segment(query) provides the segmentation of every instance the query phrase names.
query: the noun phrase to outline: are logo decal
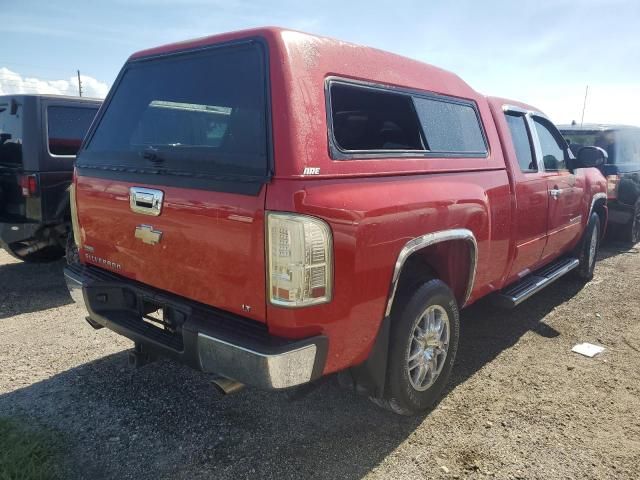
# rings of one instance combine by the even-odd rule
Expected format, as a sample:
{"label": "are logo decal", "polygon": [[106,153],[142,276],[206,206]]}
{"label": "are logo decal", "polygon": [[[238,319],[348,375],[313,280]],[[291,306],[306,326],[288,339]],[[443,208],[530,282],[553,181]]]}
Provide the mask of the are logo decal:
{"label": "are logo decal", "polygon": [[303,175],[319,175],[320,173],[320,168],[318,167],[305,167],[303,173]]}

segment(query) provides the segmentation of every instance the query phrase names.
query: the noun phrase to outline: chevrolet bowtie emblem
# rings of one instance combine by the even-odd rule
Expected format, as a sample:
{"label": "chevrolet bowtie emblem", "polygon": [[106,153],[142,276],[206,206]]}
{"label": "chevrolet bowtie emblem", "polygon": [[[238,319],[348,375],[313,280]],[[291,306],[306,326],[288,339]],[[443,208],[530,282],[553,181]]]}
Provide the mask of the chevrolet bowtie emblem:
{"label": "chevrolet bowtie emblem", "polygon": [[147,244],[154,245],[158,244],[161,241],[162,233],[161,231],[154,230],[152,226],[148,225],[140,225],[136,227],[135,234],[135,238],[142,240],[142,242]]}

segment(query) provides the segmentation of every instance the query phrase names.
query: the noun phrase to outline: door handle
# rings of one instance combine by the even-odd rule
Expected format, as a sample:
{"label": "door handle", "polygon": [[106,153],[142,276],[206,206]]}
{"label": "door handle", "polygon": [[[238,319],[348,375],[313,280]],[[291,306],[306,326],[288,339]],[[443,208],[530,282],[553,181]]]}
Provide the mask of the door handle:
{"label": "door handle", "polygon": [[557,188],[554,188],[549,191],[550,196],[555,199],[558,199],[562,192],[562,190]]}
{"label": "door handle", "polygon": [[132,211],[147,215],[157,216],[161,213],[164,195],[162,191],[158,190],[139,187],[130,187],[130,207]]}

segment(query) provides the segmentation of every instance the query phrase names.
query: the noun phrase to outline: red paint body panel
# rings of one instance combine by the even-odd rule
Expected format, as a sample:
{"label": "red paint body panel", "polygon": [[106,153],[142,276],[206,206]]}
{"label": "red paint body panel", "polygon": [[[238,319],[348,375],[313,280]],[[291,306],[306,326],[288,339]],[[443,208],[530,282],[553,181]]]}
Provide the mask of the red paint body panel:
{"label": "red paint body panel", "polygon": [[335,293],[332,303],[301,309],[289,309],[268,305],[267,310],[268,326],[273,333],[289,337],[325,333],[331,338],[325,372],[329,373],[364,360],[368,354],[384,314],[392,273],[398,254],[407,241],[428,232],[463,227],[471,229],[478,240],[479,254],[478,272],[472,298],[478,298],[496,289],[494,284],[501,276],[509,256],[511,213],[511,197],[506,171],[387,177],[383,178],[307,180],[277,180],[267,187],[267,210],[300,212],[325,219],[332,229],[334,242]]}
{"label": "red paint body panel", "polygon": [[[154,188],[159,187],[126,183],[79,176],[77,182],[78,213],[84,247],[80,256],[85,262],[105,266],[90,259],[86,254],[118,263],[122,268],[116,273],[157,288],[264,322],[265,316],[264,236],[264,190],[258,197],[162,186],[165,197],[161,215],[156,217],[132,212],[129,205],[129,187],[134,186]],[[162,241],[157,245],[148,245],[134,237],[136,226],[147,223],[162,232]],[[251,306],[251,312],[243,311],[242,304]],[[86,250],[87,245],[92,248],[92,253]]]}
{"label": "red paint body panel", "polygon": [[[520,170],[508,127],[503,112],[503,106],[508,105],[516,106],[526,110],[541,112],[534,107],[524,103],[497,97],[489,97],[488,101],[501,144],[515,194],[513,200],[514,215],[512,259],[503,285],[507,285],[563,255],[569,252],[575,247],[587,225],[591,206],[591,201],[595,194],[606,192],[606,182],[596,169],[579,169],[573,175],[566,172],[546,172],[524,173]],[[560,205],[551,205],[549,190],[557,186],[569,190]],[[581,221],[570,224],[570,221],[579,216]]]}
{"label": "red paint body panel", "polygon": [[[502,109],[505,102],[528,108],[525,104],[482,96],[452,73],[386,52],[292,31],[267,28],[209,37],[144,51],[131,56],[137,58],[250,37],[262,37],[268,46],[274,160],[274,176],[257,197],[164,187],[165,205],[160,217],[146,217],[130,212],[127,191],[131,184],[84,177],[77,178],[78,215],[85,241],[95,249],[94,255],[122,264],[122,274],[155,287],[267,323],[270,333],[289,338],[300,338],[322,333],[330,339],[325,374],[355,365],[367,359],[385,312],[393,270],[400,251],[411,238],[442,230],[464,228],[472,231],[478,243],[477,273],[469,303],[499,289],[574,247],[585,227],[594,193],[605,191],[604,177],[594,169],[584,170],[572,179],[547,174],[525,175],[520,171]],[[478,108],[489,147],[485,158],[397,158],[333,161],[328,150],[325,81],[334,76],[474,100]],[[326,220],[334,236],[334,297],[330,303],[297,309],[276,307],[265,300],[264,210],[304,213]],[[161,248],[146,246],[132,237],[136,225],[147,222],[163,231]],[[558,184],[572,192],[570,203],[554,210],[549,207],[548,189]],[[304,167],[320,168],[320,175],[303,176]],[[250,223],[231,220],[232,215],[249,218]],[[250,315],[241,310],[242,303],[253,306]],[[568,224],[579,215],[580,222]]]}

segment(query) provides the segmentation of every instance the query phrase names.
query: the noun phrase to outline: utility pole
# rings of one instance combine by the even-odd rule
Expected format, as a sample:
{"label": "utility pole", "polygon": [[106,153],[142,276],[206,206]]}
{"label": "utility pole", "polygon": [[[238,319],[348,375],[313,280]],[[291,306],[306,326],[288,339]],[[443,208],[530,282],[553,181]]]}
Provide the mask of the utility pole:
{"label": "utility pole", "polygon": [[80,70],[77,70],[78,86],[78,88],[79,96],[82,97],[82,85],[81,81]]}
{"label": "utility pole", "polygon": [[581,122],[580,126],[582,127],[583,125],[587,99],[589,87],[587,84],[586,88],[584,100],[583,105],[582,115]]}

